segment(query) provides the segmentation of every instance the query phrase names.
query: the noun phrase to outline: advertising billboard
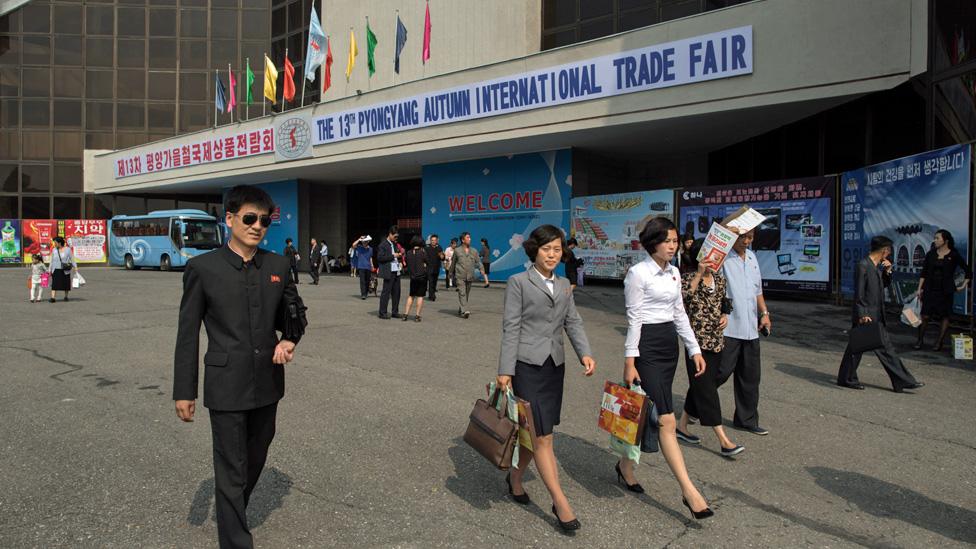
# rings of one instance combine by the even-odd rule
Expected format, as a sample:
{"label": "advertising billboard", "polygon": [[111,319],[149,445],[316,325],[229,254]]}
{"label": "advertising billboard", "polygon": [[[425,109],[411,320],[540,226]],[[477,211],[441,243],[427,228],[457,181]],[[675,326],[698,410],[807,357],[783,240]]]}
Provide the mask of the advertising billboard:
{"label": "advertising billboard", "polygon": [[[954,237],[957,250],[970,262],[969,241],[970,174],[971,152],[969,145],[959,145],[902,158],[844,173],[842,177],[842,225],[841,292],[848,297],[853,296],[856,265],[867,252],[872,237],[882,235],[894,241],[892,297],[901,304],[914,295],[925,258],[938,229],[949,230]],[[961,315],[968,312],[966,292],[958,292],[953,310]]]}
{"label": "advertising billboard", "polygon": [[108,243],[106,220],[64,220],[59,222],[59,233],[65,238],[67,245],[71,248],[74,259],[78,263],[103,263],[107,261]]}
{"label": "advertising billboard", "polygon": [[465,231],[471,233],[473,247],[480,249],[480,238],[487,238],[490,250],[490,279],[503,280],[525,269],[530,264],[521,244],[534,228],[544,224],[552,224],[568,232],[571,189],[571,151],[566,149],[424,166],[422,185],[423,218],[422,223],[424,238],[436,233],[444,246]]}
{"label": "advertising billboard", "polygon": [[600,278],[623,279],[630,266],[644,259],[647,255],[639,243],[639,232],[650,218],[661,216],[673,219],[673,190],[655,190],[640,192],[578,197],[571,199],[572,235],[579,243],[575,255],[584,261],[581,268],[586,276]]}
{"label": "advertising billboard", "polygon": [[0,236],[2,236],[2,241],[0,241],[0,264],[19,264],[22,262],[21,249],[21,225],[19,219],[0,219]]}
{"label": "advertising billboard", "polygon": [[720,221],[743,205],[747,204],[766,216],[766,220],[757,227],[752,247],[760,265],[764,288],[776,291],[800,291],[829,292],[831,277],[832,199],[836,179],[832,177],[815,177],[802,179],[683,189],[678,192],[678,227],[681,234],[693,234],[695,238],[705,237],[713,221]]}

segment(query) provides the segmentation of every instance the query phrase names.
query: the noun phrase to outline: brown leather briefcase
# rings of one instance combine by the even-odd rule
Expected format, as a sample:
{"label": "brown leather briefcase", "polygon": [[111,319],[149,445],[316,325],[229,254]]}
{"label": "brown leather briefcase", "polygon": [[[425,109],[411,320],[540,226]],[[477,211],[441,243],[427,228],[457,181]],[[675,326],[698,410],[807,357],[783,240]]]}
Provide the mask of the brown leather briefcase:
{"label": "brown leather briefcase", "polygon": [[[463,440],[499,469],[507,470],[511,467],[512,457],[515,445],[518,441],[518,423],[507,418],[507,399],[497,388],[488,401],[478,399],[469,417],[469,423],[464,435]],[[506,398],[499,410],[494,407],[500,398]]]}

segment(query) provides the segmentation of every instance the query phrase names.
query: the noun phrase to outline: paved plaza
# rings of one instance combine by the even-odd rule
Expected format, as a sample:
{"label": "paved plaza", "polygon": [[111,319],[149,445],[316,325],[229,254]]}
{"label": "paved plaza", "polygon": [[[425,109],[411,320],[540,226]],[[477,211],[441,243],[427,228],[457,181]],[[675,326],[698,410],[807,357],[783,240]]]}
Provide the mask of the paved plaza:
{"label": "paved plaza", "polygon": [[[596,376],[584,379],[575,363],[569,364],[562,417],[555,439],[563,486],[584,527],[572,538],[559,533],[543,483],[533,471],[526,476],[532,506],[518,506],[507,497],[503,476],[460,440],[472,406],[496,372],[504,285],[473,289],[471,319],[458,319],[455,292],[442,291],[425,309],[423,323],[377,319],[377,298],[360,301],[356,280],[336,274],[311,287],[305,274],[299,290],[309,308],[309,328],[288,368],[286,395],[278,410],[278,433],[248,513],[257,547],[503,547],[507,546],[640,547],[959,547],[976,543],[976,436],[973,362],[952,361],[946,354],[910,351],[911,334],[900,325],[893,336],[909,370],[927,385],[913,394],[894,394],[876,358],[866,356],[859,373],[866,391],[841,389],[833,384],[845,341],[850,309],[827,304],[772,301],[773,335],[762,343],[763,371],[760,421],[772,434],[761,437],[728,428],[731,438],[748,449],[734,461],[721,458],[715,438],[696,425],[702,447],[682,446],[690,472],[718,515],[700,523],[691,520],[662,456],[646,454],[637,474],[647,493],[636,497],[616,484],[607,436],[595,426],[603,381],[621,377],[626,326],[621,287],[589,285],[576,298],[598,363]],[[26,269],[0,269],[0,414],[0,547],[216,547],[210,432],[206,410],[199,406],[194,424],[177,420],[171,399],[174,343],[181,288],[181,273],[92,268],[82,270],[89,283],[66,303],[27,303]],[[731,382],[721,389],[724,416],[730,422],[733,404]],[[676,404],[681,402],[688,381],[681,366],[674,385]]]}

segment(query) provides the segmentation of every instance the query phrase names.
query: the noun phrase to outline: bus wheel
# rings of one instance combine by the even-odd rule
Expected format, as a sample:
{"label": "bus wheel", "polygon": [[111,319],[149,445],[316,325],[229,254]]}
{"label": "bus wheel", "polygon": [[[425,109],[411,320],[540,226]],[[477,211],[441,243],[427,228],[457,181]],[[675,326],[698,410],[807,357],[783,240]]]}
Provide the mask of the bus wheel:
{"label": "bus wheel", "polygon": [[160,271],[171,271],[171,263],[170,259],[168,255],[162,255],[160,262]]}
{"label": "bus wheel", "polygon": [[124,258],[124,265],[126,270],[134,270],[135,267],[133,258],[130,254],[126,254]]}

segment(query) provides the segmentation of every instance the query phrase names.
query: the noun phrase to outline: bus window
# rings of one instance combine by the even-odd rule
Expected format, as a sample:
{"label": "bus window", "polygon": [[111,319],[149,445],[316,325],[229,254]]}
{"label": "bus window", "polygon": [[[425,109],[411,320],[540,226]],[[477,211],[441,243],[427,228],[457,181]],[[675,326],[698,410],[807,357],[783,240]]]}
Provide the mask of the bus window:
{"label": "bus window", "polygon": [[182,237],[181,224],[180,220],[176,219],[172,219],[170,226],[170,237],[174,245],[177,249],[182,248]]}
{"label": "bus window", "polygon": [[221,246],[221,240],[217,223],[209,220],[199,220],[187,219],[182,221],[184,222],[183,246],[201,249],[213,249]]}

